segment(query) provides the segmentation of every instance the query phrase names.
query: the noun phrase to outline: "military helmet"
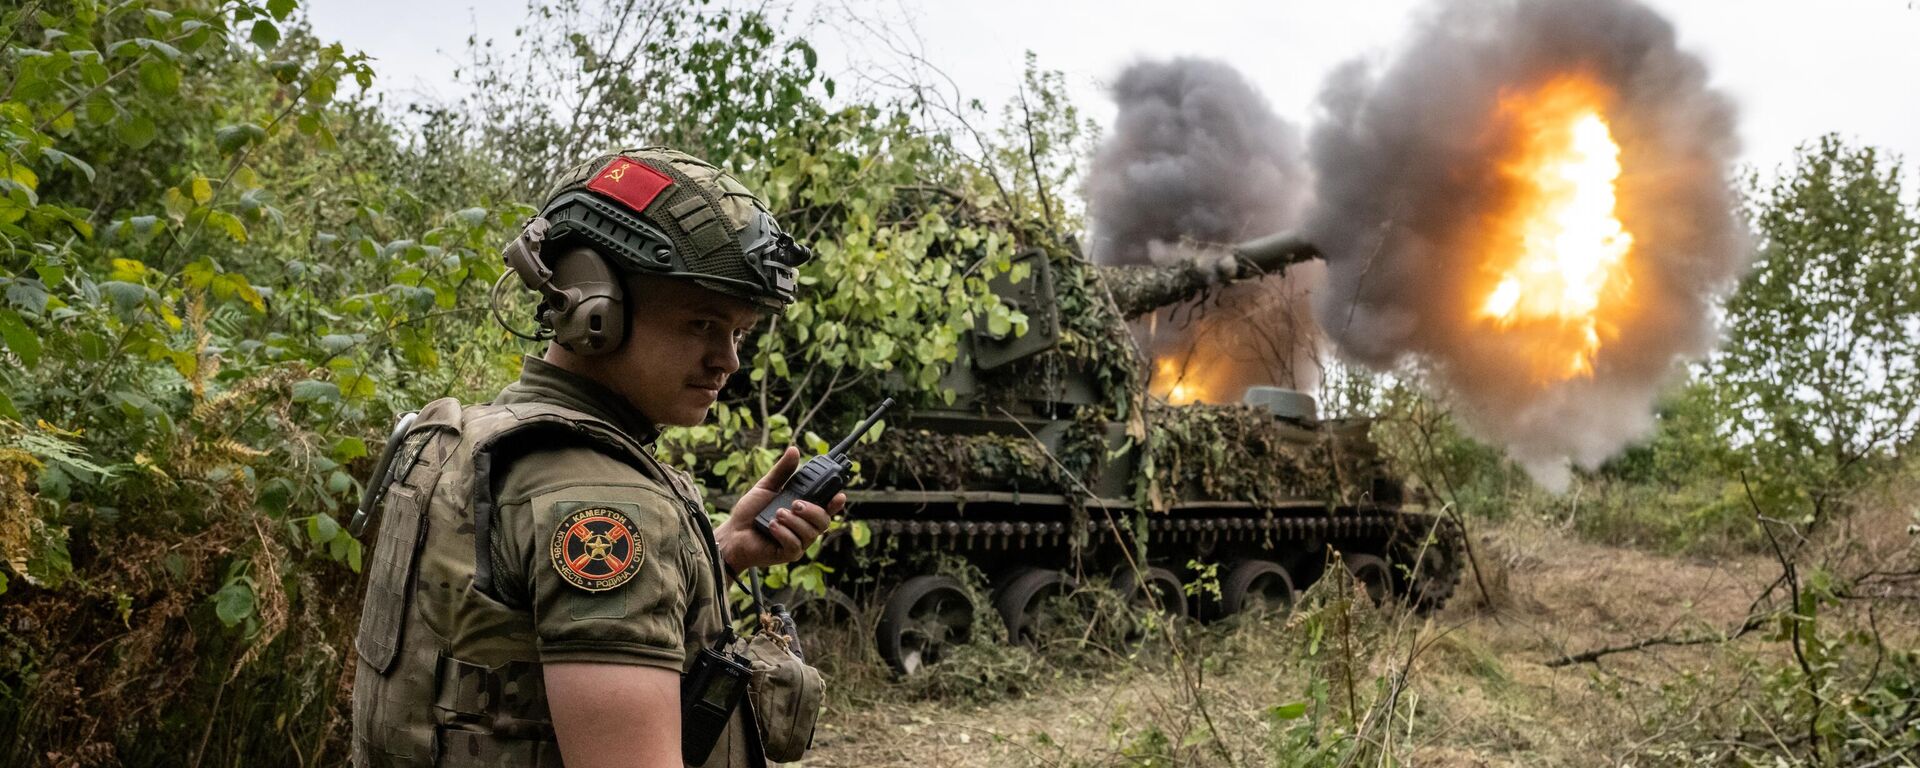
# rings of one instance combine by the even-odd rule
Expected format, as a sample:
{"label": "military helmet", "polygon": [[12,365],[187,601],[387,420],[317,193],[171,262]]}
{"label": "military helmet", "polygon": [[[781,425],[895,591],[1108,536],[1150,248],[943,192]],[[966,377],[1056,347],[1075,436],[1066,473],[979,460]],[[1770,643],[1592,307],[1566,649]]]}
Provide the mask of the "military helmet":
{"label": "military helmet", "polygon": [[728,173],[686,153],[662,147],[648,147],[601,155],[567,170],[555,178],[539,215],[548,225],[543,239],[548,249],[588,243],[618,270],[692,280],[699,285],[777,311],[795,299],[795,269],[810,259],[812,253],[781,230],[762,201]]}

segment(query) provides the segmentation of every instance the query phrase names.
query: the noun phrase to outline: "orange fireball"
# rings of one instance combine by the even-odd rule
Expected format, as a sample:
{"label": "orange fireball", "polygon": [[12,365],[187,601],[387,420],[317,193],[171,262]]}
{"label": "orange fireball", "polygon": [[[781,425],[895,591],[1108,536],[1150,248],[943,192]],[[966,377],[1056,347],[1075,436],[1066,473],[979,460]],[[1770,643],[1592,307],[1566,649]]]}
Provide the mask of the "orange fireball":
{"label": "orange fireball", "polygon": [[1626,266],[1635,240],[1617,215],[1616,183],[1621,173],[1620,151],[1605,115],[1607,89],[1585,78],[1565,75],[1527,93],[1505,94],[1497,116],[1516,145],[1497,170],[1512,191],[1511,203],[1490,221],[1481,244],[1489,284],[1475,314],[1507,337],[1538,382],[1559,381],[1592,374],[1595,359],[1614,327],[1607,317],[1618,314],[1631,282]]}

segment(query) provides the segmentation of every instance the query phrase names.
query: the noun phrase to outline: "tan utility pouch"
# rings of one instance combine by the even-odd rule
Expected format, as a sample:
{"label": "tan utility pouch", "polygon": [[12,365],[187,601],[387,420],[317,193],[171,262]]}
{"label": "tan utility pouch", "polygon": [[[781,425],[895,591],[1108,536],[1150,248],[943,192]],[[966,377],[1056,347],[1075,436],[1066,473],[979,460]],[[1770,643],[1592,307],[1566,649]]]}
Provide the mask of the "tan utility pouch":
{"label": "tan utility pouch", "polygon": [[745,653],[753,669],[749,694],[767,759],[776,762],[792,762],[800,760],[811,745],[818,716],[823,704],[824,682],[820,673],[792,653],[784,636],[763,629],[747,641]]}

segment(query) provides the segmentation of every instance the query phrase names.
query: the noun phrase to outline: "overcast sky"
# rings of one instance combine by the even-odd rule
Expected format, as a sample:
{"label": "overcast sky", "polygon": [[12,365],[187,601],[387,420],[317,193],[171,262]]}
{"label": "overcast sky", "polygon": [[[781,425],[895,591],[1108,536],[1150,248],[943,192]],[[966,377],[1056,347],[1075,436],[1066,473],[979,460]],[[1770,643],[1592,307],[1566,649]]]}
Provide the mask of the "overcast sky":
{"label": "overcast sky", "polygon": [[[1026,51],[1036,52],[1042,67],[1064,71],[1077,105],[1105,125],[1114,113],[1102,87],[1128,62],[1142,57],[1209,56],[1235,65],[1262,89],[1278,113],[1297,124],[1308,124],[1320,80],[1329,69],[1354,56],[1387,54],[1423,2],[1391,0],[1293,2],[1286,0],[1182,0],[1174,2],[1067,0],[796,0],[782,6],[795,24],[810,24],[809,38],[823,53],[823,64],[844,83],[875,67],[897,64],[897,57],[844,19],[850,14],[876,20],[905,40],[918,41],[927,59],[953,79],[966,96],[997,105],[1015,92]],[[1828,130],[1905,154],[1910,169],[1920,157],[1920,4],[1909,0],[1649,0],[1677,26],[1683,47],[1706,59],[1716,83],[1738,101],[1746,160],[1767,170],[1789,160],[1794,146]],[[464,57],[468,35],[508,40],[524,13],[524,0],[312,0],[308,8],[317,35],[373,55],[380,89],[400,100],[458,95],[450,74]]]}

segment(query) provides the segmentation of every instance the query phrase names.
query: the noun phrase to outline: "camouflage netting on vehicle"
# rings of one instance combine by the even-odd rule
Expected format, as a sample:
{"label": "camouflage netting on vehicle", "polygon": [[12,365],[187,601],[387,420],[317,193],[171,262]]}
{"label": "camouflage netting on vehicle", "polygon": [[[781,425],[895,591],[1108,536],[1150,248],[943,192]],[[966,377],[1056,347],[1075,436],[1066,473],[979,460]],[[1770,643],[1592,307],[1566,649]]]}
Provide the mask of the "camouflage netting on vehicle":
{"label": "camouflage netting on vehicle", "polygon": [[[1379,469],[1379,457],[1364,448],[1365,423],[1329,424],[1325,430],[1311,430],[1276,419],[1265,410],[1248,406],[1169,406],[1155,402],[1147,409],[1148,434],[1140,471],[1145,479],[1135,500],[1158,512],[1183,501],[1225,499],[1277,506],[1309,500],[1349,504],[1359,499]],[[1084,423],[1074,423],[1052,454],[1031,436],[998,434],[957,434],[910,428],[891,429],[856,451],[867,487],[907,490],[966,489],[1061,493],[1077,499],[1087,493],[1083,484],[1098,476],[1103,455],[1098,431]]]}
{"label": "camouflage netting on vehicle", "polygon": [[1135,416],[1143,369],[1135,343],[1108,292],[1102,269],[1088,262],[1073,247],[1048,240],[1043,242],[1051,268],[1060,333],[1058,346],[1014,367],[1000,380],[1007,384],[999,389],[1007,393],[1029,392],[1033,387],[1054,384],[1069,371],[1090,372],[1100,391],[1099,401],[1093,408],[1099,414],[1079,413],[1122,422]]}
{"label": "camouflage netting on vehicle", "polygon": [[867,487],[909,490],[938,489],[999,490],[1080,495],[1086,492],[1080,485],[1099,474],[1103,456],[1101,430],[1089,423],[1071,422],[1052,453],[1036,438],[1024,435],[988,434],[959,434],[911,428],[889,429],[871,444],[860,446],[855,455],[861,462]]}
{"label": "camouflage netting on vehicle", "polygon": [[871,444],[860,446],[854,455],[860,460],[867,486],[908,490],[979,488],[1002,488],[1054,492],[1056,470],[1039,444],[1025,436],[951,434],[919,429],[889,429]]}
{"label": "camouflage netting on vehicle", "polygon": [[1281,421],[1265,410],[1249,406],[1169,406],[1155,401],[1147,410],[1148,438],[1141,472],[1146,478],[1135,501],[1156,511],[1189,499],[1230,499],[1268,505],[1307,499],[1337,500],[1348,495],[1339,491],[1359,477],[1364,457],[1342,455],[1323,434]]}

